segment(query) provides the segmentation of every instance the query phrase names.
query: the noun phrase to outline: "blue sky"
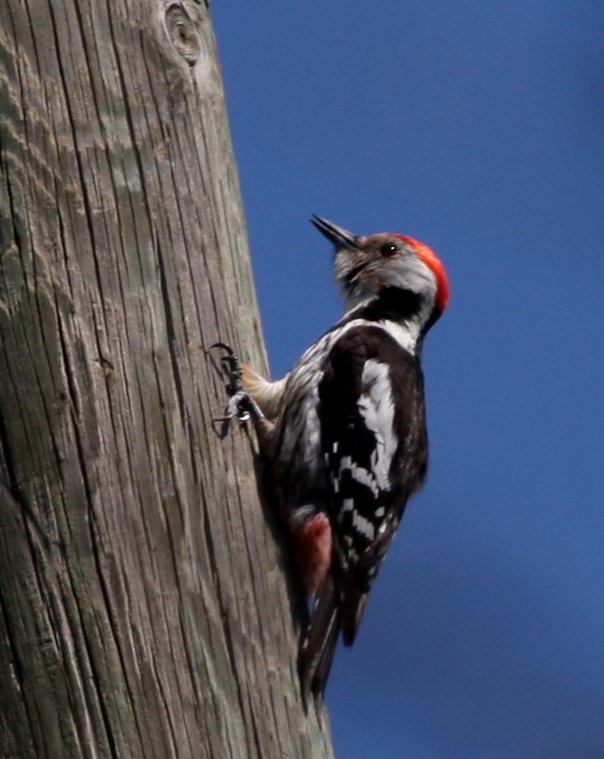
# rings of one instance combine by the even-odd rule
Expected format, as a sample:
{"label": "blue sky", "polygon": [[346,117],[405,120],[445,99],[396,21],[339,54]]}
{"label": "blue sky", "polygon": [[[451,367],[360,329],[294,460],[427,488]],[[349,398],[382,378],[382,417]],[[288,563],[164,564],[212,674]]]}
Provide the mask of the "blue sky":
{"label": "blue sky", "polygon": [[294,3],[221,0],[212,6],[249,229],[254,270],[273,375],[283,375],[307,346],[339,316],[341,306],[331,280],[330,246],[307,221],[315,212],[362,235],[385,230],[410,234],[434,248],[448,267],[452,291],[450,308],[425,341],[425,367],[432,455],[429,483],[409,506],[393,548],[376,583],[354,649],[338,651],[327,694],[338,759],[602,759],[604,755],[604,304],[604,4],[577,0],[422,0],[359,0]]}

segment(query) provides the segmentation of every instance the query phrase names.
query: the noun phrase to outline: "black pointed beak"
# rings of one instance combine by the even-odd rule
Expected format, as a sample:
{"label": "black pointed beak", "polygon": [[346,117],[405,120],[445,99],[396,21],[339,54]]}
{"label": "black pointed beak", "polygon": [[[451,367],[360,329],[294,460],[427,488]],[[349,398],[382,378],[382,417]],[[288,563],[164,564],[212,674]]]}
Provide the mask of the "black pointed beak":
{"label": "black pointed beak", "polygon": [[354,250],[360,247],[355,235],[343,228],[317,215],[312,214],[311,221],[315,227],[332,242],[337,249],[344,248]]}

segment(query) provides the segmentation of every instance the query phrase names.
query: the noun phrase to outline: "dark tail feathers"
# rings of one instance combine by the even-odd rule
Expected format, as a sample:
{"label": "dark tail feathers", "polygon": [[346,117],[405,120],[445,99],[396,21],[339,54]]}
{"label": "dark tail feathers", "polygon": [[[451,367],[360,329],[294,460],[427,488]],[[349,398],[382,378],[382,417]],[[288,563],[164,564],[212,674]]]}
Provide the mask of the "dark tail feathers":
{"label": "dark tail feathers", "polygon": [[300,650],[298,666],[303,696],[307,704],[311,693],[316,697],[322,696],[330,670],[340,630],[340,613],[336,587],[332,574],[328,573],[319,591],[310,622]]}

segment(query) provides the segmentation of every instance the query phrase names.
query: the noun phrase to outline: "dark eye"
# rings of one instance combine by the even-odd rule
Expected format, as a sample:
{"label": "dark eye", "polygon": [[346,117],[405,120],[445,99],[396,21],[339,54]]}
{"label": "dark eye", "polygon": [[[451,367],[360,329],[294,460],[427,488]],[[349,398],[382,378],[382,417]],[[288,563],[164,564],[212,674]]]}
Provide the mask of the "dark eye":
{"label": "dark eye", "polygon": [[383,256],[390,257],[394,256],[398,253],[398,249],[396,245],[392,243],[386,243],[381,247],[380,251]]}

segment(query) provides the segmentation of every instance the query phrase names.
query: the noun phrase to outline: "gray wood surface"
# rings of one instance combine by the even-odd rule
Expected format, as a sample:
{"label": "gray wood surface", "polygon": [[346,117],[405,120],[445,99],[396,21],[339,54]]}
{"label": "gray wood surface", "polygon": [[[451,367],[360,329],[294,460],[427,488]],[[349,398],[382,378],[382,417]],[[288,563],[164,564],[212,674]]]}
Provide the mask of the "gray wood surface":
{"label": "gray wood surface", "polygon": [[228,342],[262,370],[264,356],[236,171],[230,143],[213,34],[206,4],[147,0],[0,0],[0,755],[4,759],[84,757],[159,758],[331,757],[326,711],[303,712],[295,669],[297,634],[279,540],[259,502],[250,439],[239,427],[221,442],[210,422],[224,408],[224,383],[204,349],[219,339]]}

